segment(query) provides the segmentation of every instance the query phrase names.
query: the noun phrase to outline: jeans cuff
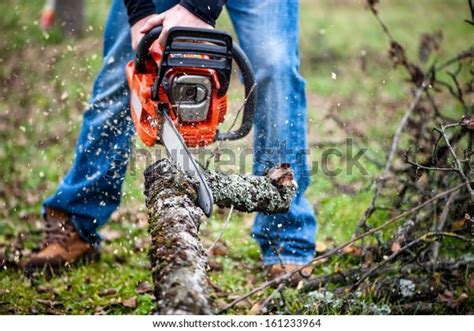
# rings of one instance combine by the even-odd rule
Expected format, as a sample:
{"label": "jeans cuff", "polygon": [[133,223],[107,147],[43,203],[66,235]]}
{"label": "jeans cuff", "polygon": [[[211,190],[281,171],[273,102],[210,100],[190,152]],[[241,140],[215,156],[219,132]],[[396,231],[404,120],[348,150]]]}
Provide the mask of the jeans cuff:
{"label": "jeans cuff", "polygon": [[312,261],[315,256],[316,255],[300,256],[277,256],[271,255],[267,256],[263,255],[262,259],[265,266],[276,265],[278,265],[282,263],[286,265],[287,264],[304,265]]}
{"label": "jeans cuff", "polygon": [[84,220],[81,220],[78,216],[73,214],[70,220],[73,225],[81,238],[83,240],[95,248],[99,248],[101,245],[102,240],[102,236],[96,231],[95,231],[91,233],[90,231],[86,231],[81,225]]}

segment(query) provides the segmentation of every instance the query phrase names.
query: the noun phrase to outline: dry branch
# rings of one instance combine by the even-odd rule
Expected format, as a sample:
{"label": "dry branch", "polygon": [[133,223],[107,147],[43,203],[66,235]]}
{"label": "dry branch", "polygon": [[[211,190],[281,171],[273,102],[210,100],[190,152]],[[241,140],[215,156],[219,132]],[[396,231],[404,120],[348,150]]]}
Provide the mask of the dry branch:
{"label": "dry branch", "polygon": [[233,205],[236,210],[248,212],[278,213],[285,212],[288,210],[296,190],[296,184],[293,179],[293,175],[289,165],[285,164],[271,169],[266,177],[258,176],[249,176],[233,174],[229,175],[208,171],[204,174],[213,193],[215,204],[223,208],[229,208]]}
{"label": "dry branch", "polygon": [[383,261],[369,269],[358,278],[357,282],[354,283],[351,288],[351,292],[354,292],[365,280],[382,267],[394,260],[400,255],[406,251],[420,244],[432,241],[434,237],[435,238],[450,237],[470,242],[474,242],[474,240],[457,235],[452,233],[438,232],[430,232],[432,233],[427,233],[415,240],[414,240],[402,247],[391,255],[385,258]]}
{"label": "dry branch", "polygon": [[396,223],[410,215],[417,212],[427,206],[463,188],[466,185],[463,183],[446,191],[439,193],[435,196],[409,210],[406,211],[392,218],[381,225],[373,228],[338,246],[333,248],[321,255],[316,257],[310,262],[280,276],[269,281],[264,282],[259,286],[237,298],[222,308],[218,313],[222,313],[233,307],[239,302],[246,299],[255,294],[260,292],[269,287],[286,282],[295,274],[300,272],[305,268],[312,265],[314,266],[325,261],[332,256],[343,250],[344,248],[349,246],[360,240],[376,233]]}
{"label": "dry branch", "polygon": [[[168,159],[162,159],[145,170],[145,186],[146,204],[149,214],[149,230],[152,240],[149,254],[152,267],[152,273],[157,301],[157,309],[160,314],[213,314],[207,291],[207,281],[206,277],[207,255],[198,236],[199,227],[203,214],[200,208],[196,205],[197,197],[197,182],[179,170]],[[270,169],[266,177],[227,175],[207,171],[205,175],[213,192],[215,203],[223,207],[233,206],[240,211],[257,211],[270,213],[287,211],[296,190],[291,169],[286,165]]]}

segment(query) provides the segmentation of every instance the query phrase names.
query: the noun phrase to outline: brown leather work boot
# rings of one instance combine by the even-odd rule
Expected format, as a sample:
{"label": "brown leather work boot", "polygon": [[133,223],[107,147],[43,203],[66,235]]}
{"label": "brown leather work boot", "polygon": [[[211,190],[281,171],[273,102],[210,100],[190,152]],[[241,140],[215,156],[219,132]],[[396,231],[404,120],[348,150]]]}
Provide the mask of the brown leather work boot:
{"label": "brown leather work boot", "polygon": [[74,227],[70,222],[70,216],[66,213],[62,211],[50,208],[46,208],[46,213],[44,223],[44,227],[45,237],[40,251],[32,256],[29,261],[25,264],[25,270],[28,275],[36,271],[48,267],[52,269],[63,267],[84,259],[94,259],[99,257],[99,251],[81,239]]}
{"label": "brown leather work boot", "polygon": [[[269,267],[267,277],[271,280],[278,278],[281,275],[294,270],[301,267],[301,265],[291,264],[287,264],[283,266],[279,264],[277,265],[273,265]],[[291,277],[290,282],[291,285],[296,287],[301,281],[310,277],[313,271],[313,267],[309,266],[304,268],[300,271],[296,273]]]}

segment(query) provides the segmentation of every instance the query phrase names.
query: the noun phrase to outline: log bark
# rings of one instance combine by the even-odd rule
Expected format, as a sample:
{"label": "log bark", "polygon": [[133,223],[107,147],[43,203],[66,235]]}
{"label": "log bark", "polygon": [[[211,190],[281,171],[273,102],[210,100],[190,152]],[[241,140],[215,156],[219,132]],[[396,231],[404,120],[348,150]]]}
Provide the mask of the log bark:
{"label": "log bark", "polygon": [[[206,276],[207,256],[198,235],[203,212],[196,204],[197,198],[197,182],[179,170],[168,159],[162,159],[151,166],[144,172],[146,203],[149,215],[149,231],[152,241],[149,253],[152,268],[155,296],[157,300],[156,307],[159,314],[213,314],[207,291],[207,280]],[[263,177],[218,174],[210,171],[205,173],[214,196],[215,203],[223,208],[233,206],[242,211],[258,211],[267,213],[282,212],[288,210],[296,188],[291,170],[286,164],[272,169]]]}
{"label": "log bark", "polygon": [[247,212],[280,213],[288,211],[290,205],[293,197],[296,191],[296,184],[294,180],[292,171],[288,164],[283,164],[269,170],[266,176],[237,175],[237,174],[228,175],[221,173],[207,171],[205,174],[207,181],[213,193],[214,203],[220,207],[224,208],[228,208],[233,205],[236,210]]}

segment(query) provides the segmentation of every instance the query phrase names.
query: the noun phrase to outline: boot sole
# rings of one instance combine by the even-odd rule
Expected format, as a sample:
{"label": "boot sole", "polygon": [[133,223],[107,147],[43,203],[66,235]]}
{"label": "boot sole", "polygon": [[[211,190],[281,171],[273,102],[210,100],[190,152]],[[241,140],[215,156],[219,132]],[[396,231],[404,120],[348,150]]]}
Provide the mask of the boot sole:
{"label": "boot sole", "polygon": [[87,264],[97,262],[101,259],[101,252],[98,250],[93,250],[84,254],[72,263],[61,263],[53,264],[46,261],[42,264],[38,263],[37,265],[25,266],[24,271],[25,275],[29,278],[33,278],[39,275],[52,276],[56,275],[72,266],[80,264]]}

